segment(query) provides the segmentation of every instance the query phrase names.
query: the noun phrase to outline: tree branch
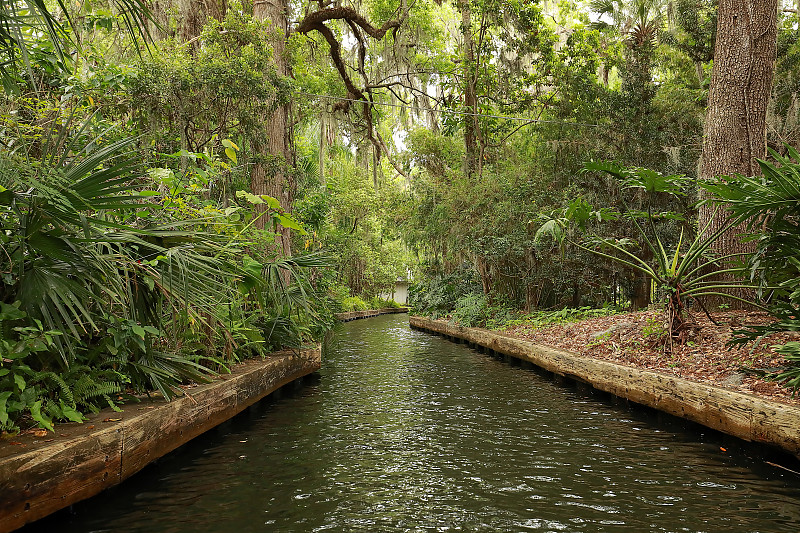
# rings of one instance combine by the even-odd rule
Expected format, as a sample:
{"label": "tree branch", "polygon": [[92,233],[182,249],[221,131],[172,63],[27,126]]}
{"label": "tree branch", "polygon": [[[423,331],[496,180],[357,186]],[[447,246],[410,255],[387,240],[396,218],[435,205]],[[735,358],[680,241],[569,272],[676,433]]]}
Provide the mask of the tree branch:
{"label": "tree branch", "polygon": [[405,13],[401,19],[395,19],[385,22],[380,28],[376,28],[354,9],[349,7],[333,7],[319,10],[309,14],[302,20],[295,31],[299,33],[305,34],[313,30],[318,30],[319,26],[330,20],[345,20],[353,23],[359,26],[368,34],[377,40],[381,40],[389,29],[398,29],[405,18]]}

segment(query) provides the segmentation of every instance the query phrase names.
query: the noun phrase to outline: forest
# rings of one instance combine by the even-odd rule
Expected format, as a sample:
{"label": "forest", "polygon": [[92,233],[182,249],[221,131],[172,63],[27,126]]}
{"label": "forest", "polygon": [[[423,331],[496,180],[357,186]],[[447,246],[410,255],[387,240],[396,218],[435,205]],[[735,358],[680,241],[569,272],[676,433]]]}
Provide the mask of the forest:
{"label": "forest", "polygon": [[[356,0],[351,2],[267,0],[9,0],[0,9],[0,107],[0,429],[11,433],[32,425],[43,429],[154,391],[170,399],[188,382],[201,382],[243,359],[321,340],[339,312],[399,305],[392,301],[397,281],[410,282],[409,303],[416,313],[483,328],[553,316],[586,317],[655,307],[664,313],[663,346],[690,343],[696,315],[737,308],[764,310],[772,319],[738,332],[738,343],[773,333],[800,331],[800,51],[798,21],[800,5],[782,0]],[[791,339],[774,349],[786,359],[775,379],[800,388],[800,343]]]}

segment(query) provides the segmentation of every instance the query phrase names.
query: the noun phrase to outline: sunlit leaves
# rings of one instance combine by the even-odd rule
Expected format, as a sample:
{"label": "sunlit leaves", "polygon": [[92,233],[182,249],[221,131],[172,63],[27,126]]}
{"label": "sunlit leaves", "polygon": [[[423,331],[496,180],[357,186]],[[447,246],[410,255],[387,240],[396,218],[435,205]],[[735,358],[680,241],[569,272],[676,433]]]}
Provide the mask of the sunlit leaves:
{"label": "sunlit leaves", "polygon": [[614,161],[591,161],[586,163],[583,172],[594,171],[604,172],[618,179],[624,187],[631,189],[642,189],[648,193],[663,193],[678,196],[685,196],[688,188],[692,181],[684,175],[666,175],[651,169],[636,167],[626,167]]}

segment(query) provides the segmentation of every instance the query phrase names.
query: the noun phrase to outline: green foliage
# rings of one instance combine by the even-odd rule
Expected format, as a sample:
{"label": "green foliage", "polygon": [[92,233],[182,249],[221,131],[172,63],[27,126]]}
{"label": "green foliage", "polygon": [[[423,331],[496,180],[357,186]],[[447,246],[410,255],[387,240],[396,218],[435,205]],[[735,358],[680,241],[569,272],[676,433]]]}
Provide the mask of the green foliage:
{"label": "green foliage", "polygon": [[98,409],[104,404],[115,408],[115,402],[111,396],[120,393],[129,380],[125,375],[110,368],[93,368],[86,365],[76,364],[66,371],[58,372],[47,370],[45,365],[51,353],[57,349],[54,340],[62,335],[60,331],[44,330],[40,321],[33,319],[33,325],[26,327],[27,314],[18,309],[19,301],[12,305],[0,302],[0,327],[4,331],[0,341],[0,430],[7,431],[18,430],[17,421],[23,416],[28,416],[42,429],[53,430],[53,422],[58,421],[82,422],[83,418],[82,411]]}
{"label": "green foliage", "polygon": [[480,293],[480,287],[474,273],[471,269],[461,269],[448,274],[438,274],[416,282],[409,287],[409,303],[412,307],[414,312],[434,319],[448,315],[454,311],[456,304],[460,299],[470,295],[474,295]]}
{"label": "green foliage", "polygon": [[374,297],[369,300],[368,304],[371,309],[385,309],[392,308],[397,309],[402,307],[402,305],[395,301],[391,299],[386,299],[379,297]]}
{"label": "green foliage", "polygon": [[[684,342],[692,323],[687,310],[687,301],[692,300],[702,307],[701,297],[711,295],[742,299],[723,290],[735,287],[754,287],[743,283],[721,283],[712,278],[722,273],[742,273],[742,268],[720,266],[727,262],[745,255],[739,253],[720,256],[711,253],[711,245],[737,223],[736,219],[730,219],[713,232],[708,231],[713,218],[706,227],[699,228],[695,237],[688,239],[684,249],[684,228],[673,248],[664,240],[656,225],[657,218],[649,205],[646,213],[638,212],[625,205],[626,210],[611,217],[595,210],[589,204],[573,202],[564,212],[563,218],[557,219],[545,229],[552,235],[560,239],[567,234],[566,227],[573,222],[584,233],[588,218],[609,219],[618,216],[628,218],[637,228],[646,254],[634,249],[637,243],[625,238],[589,237],[579,246],[601,257],[615,261],[642,274],[656,283],[659,293],[663,295],[666,307],[670,343],[674,340]],[[664,176],[647,169],[623,167],[614,163],[602,162],[590,162],[585,167],[586,171],[601,171],[616,177],[627,189],[643,189],[649,194],[682,195],[687,181],[683,176]]]}
{"label": "green foliage", "polygon": [[780,382],[785,386],[791,388],[795,396],[800,389],[800,342],[793,341],[784,345],[776,346],[776,352],[784,356],[787,366],[785,370],[771,374],[770,379]]}
{"label": "green foliage", "polygon": [[[770,312],[777,319],[773,323],[738,332],[741,336],[733,342],[742,343],[774,332],[785,331],[800,331],[800,226],[800,153],[787,145],[787,157],[771,151],[775,163],[759,161],[763,176],[733,176],[703,185],[707,190],[731,212],[733,221],[745,223],[756,245],[756,251],[749,259],[748,268],[751,281],[755,283],[759,292],[769,303]],[[800,365],[796,343],[790,343],[782,347],[777,347],[777,351],[785,355],[790,369],[775,377],[796,390],[800,387],[800,382],[797,378]]]}
{"label": "green foliage", "polygon": [[127,80],[125,90],[137,102],[133,111],[141,128],[152,138],[152,147],[160,165],[165,159],[170,169],[184,171],[189,159],[199,171],[208,170],[207,162],[197,159],[202,153],[213,158],[215,153],[225,154],[227,168],[206,179],[207,196],[223,202],[237,190],[249,184],[248,165],[263,163],[270,175],[287,171],[285,161],[274,158],[265,160],[260,148],[268,128],[263,118],[290,100],[291,80],[277,73],[269,42],[271,29],[269,23],[256,20],[239,9],[230,8],[221,22],[209,16],[200,37],[203,45],[196,50],[182,42],[160,41],[158,50],[148,56]]}
{"label": "green foliage", "polygon": [[482,294],[477,293],[463,296],[456,303],[451,317],[454,322],[466,327],[485,327],[491,329],[502,329],[519,326],[533,329],[585,320],[598,317],[610,316],[621,311],[613,306],[571,308],[567,307],[557,310],[538,310],[526,312],[522,312],[502,300],[491,302]]}
{"label": "green foliage", "polygon": [[[31,137],[41,157],[36,160],[0,153],[0,217],[5,231],[0,235],[2,278],[0,289],[4,351],[12,366],[3,372],[4,427],[13,429],[24,414],[49,430],[53,420],[71,419],[86,409],[97,409],[97,398],[113,406],[111,395],[128,388],[134,392],[159,391],[166,399],[176,395],[180,383],[204,381],[214,368],[225,370],[224,360],[259,354],[286,344],[298,345],[309,336],[311,288],[299,271],[328,264],[318,256],[275,259],[274,255],[242,254],[242,249],[258,239],[274,239],[274,234],[252,231],[254,220],[264,217],[302,232],[297,222],[277,209],[276,200],[265,196],[248,198],[248,204],[267,204],[258,214],[245,207],[224,211],[206,202],[199,187],[174,177],[172,172],[157,173],[163,194],[141,187],[145,179],[134,148],[137,139],[91,136],[93,116],[82,123],[61,120],[59,130]],[[206,153],[204,159],[212,170],[217,161]]]}
{"label": "green foliage", "polygon": [[648,317],[646,324],[642,327],[641,336],[644,341],[656,346],[660,345],[664,345],[669,333],[665,327],[663,321],[657,317]]}
{"label": "green foliage", "polygon": [[[74,13],[72,5],[69,10],[62,0],[57,0],[53,3],[42,0],[33,0],[22,3],[14,2],[3,2],[0,11],[0,55],[4,56],[0,64],[0,72],[5,90],[9,93],[20,90],[17,82],[21,81],[15,68],[20,61],[28,74],[33,74],[31,56],[35,55],[37,46],[46,46],[52,53],[54,63],[61,63],[61,68],[70,61],[69,50],[82,44],[74,37],[76,16],[86,16],[91,21],[97,20],[97,14],[91,11],[78,13]],[[106,13],[104,26],[108,29],[114,28],[128,34],[137,44],[148,35],[147,25],[152,16],[143,0],[110,0],[110,9]]]}
{"label": "green foliage", "polygon": [[456,300],[451,318],[456,323],[462,326],[467,327],[481,326],[485,324],[489,317],[489,305],[486,296],[481,293],[473,293],[462,296]]}
{"label": "green foliage", "polygon": [[621,311],[613,306],[605,306],[598,308],[589,307],[573,308],[566,308],[551,311],[543,310],[529,312],[508,321],[503,325],[504,327],[523,326],[537,328],[585,320],[598,317],[610,316]]}
{"label": "green foliage", "polygon": [[337,260],[337,284],[347,287],[350,294],[371,298],[381,293],[392,293],[397,279],[405,279],[413,262],[392,221],[394,207],[400,200],[400,193],[396,183],[376,183],[349,153],[337,150],[328,174],[325,190],[310,187],[299,199],[299,217],[316,227],[315,232],[304,239],[303,247],[307,249],[318,247],[325,250]]}
{"label": "green foliage", "polygon": [[342,312],[364,311],[369,309],[369,306],[364,300],[357,296],[354,296],[345,298],[341,303]]}

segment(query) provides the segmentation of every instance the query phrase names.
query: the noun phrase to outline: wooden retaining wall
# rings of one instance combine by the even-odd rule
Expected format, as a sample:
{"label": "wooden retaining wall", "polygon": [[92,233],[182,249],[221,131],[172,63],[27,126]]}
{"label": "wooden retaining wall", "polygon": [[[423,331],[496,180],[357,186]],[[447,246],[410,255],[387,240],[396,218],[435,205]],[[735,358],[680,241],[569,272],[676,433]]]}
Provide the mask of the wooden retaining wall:
{"label": "wooden retaining wall", "polygon": [[408,308],[402,307],[404,308],[389,308],[368,310],[334,314],[335,319],[342,322],[347,322],[354,320],[373,317],[385,314],[404,313],[408,313]]}
{"label": "wooden retaining wall", "polygon": [[750,395],[691,381],[674,376],[585,357],[566,351],[539,345],[525,340],[486,330],[456,326],[443,321],[436,321],[418,317],[410,317],[410,327],[446,336],[453,340],[459,339],[478,346],[531,363],[553,373],[586,383],[597,389],[670,414],[690,420],[727,434],[749,441],[776,446],[800,458],[800,408],[766,400]]}
{"label": "wooden retaining wall", "polygon": [[145,400],[140,403],[124,405],[122,414],[106,409],[82,424],[58,424],[55,433],[39,438],[25,434],[0,443],[0,532],[9,532],[104,490],[123,481],[153,461],[206,431],[227,420],[284,385],[318,370],[321,364],[321,351],[317,348],[298,351],[284,351],[269,355],[265,359],[249,360],[232,368],[232,373],[224,375],[212,382],[187,389],[187,394],[170,402]]}

